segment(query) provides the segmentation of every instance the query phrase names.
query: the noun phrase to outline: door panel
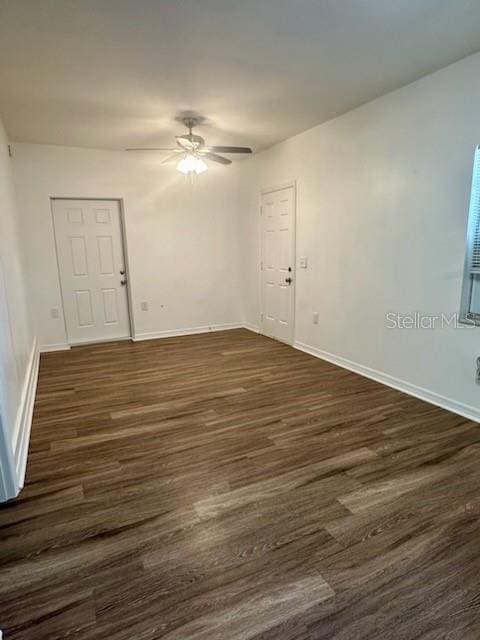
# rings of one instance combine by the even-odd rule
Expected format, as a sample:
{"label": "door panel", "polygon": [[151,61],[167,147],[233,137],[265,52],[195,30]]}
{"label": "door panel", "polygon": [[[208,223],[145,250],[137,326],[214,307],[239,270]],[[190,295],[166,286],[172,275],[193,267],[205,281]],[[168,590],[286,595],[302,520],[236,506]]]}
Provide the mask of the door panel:
{"label": "door panel", "polygon": [[54,199],[52,205],[54,226],[66,326],[69,343],[74,344],[124,338],[130,335],[127,292],[126,287],[120,284],[124,277],[121,273],[125,268],[119,203],[115,201],[64,200]]}
{"label": "door panel", "polygon": [[263,332],[269,336],[289,343],[293,343],[294,287],[295,243],[295,214],[294,187],[283,189],[262,195],[262,319]]}
{"label": "door panel", "polygon": [[112,241],[112,236],[97,236],[97,247],[98,255],[99,273],[102,275],[114,275],[114,259]]}
{"label": "door panel", "polygon": [[89,290],[76,290],[75,292],[77,311],[77,324],[82,327],[88,326],[92,326],[93,322],[93,314],[92,305],[91,294]]}
{"label": "door panel", "polygon": [[110,224],[111,221],[110,212],[108,209],[102,209],[96,208],[94,209],[95,215],[95,219],[97,224]]}
{"label": "door panel", "polygon": [[83,214],[81,209],[68,207],[70,208],[67,208],[67,214],[68,222],[71,224],[83,224]]}
{"label": "door panel", "polygon": [[72,276],[87,276],[88,272],[87,257],[86,246],[84,237],[69,237],[72,266]]}
{"label": "door panel", "polygon": [[103,297],[104,319],[105,323],[110,324],[119,322],[118,321],[117,294],[116,289],[105,289],[102,291]]}

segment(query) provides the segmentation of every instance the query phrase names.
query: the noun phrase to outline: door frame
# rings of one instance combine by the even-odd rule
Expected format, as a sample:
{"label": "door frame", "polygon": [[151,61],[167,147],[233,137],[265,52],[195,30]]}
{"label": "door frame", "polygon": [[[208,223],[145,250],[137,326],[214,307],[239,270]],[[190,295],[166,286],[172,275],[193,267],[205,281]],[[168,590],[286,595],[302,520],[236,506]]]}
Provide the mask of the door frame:
{"label": "door frame", "polygon": [[260,300],[260,317],[259,328],[261,334],[266,335],[264,329],[264,301],[263,280],[262,276],[263,268],[263,231],[262,200],[263,196],[273,192],[280,191],[289,188],[293,188],[293,208],[292,249],[293,253],[292,266],[292,273],[294,280],[294,290],[291,301],[292,342],[278,339],[279,341],[293,346],[295,342],[295,317],[297,285],[296,278],[296,230],[297,196],[297,190],[296,179],[291,181],[275,186],[261,188],[259,196],[260,235],[260,253],[259,276]]}
{"label": "door frame", "polygon": [[0,503],[15,497],[18,493],[18,482],[10,439],[10,435],[8,434],[4,419],[5,418],[2,406],[1,389],[0,391]]}
{"label": "door frame", "polygon": [[[132,297],[132,290],[127,236],[126,231],[126,218],[123,198],[113,197],[102,197],[60,196],[50,196],[50,203],[52,234],[54,244],[57,269],[58,285],[62,307],[62,314],[65,332],[66,342],[69,346],[79,346],[91,344],[96,344],[126,340],[132,341],[135,336],[135,329]],[[61,284],[60,265],[58,257],[54,219],[53,204],[57,200],[75,201],[79,200],[90,201],[102,201],[117,202],[119,207],[119,217],[121,233],[121,238],[127,282],[126,289],[129,331],[130,335],[125,338],[116,338],[77,343],[69,341],[64,308],[64,303],[63,292]]]}

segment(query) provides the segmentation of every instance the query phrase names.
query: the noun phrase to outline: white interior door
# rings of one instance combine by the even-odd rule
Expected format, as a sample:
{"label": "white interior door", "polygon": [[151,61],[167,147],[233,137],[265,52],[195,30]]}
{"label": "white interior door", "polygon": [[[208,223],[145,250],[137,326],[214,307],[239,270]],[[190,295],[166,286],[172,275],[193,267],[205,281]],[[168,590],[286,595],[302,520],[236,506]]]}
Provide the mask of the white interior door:
{"label": "white interior door", "polygon": [[261,206],[262,220],[262,317],[263,333],[269,336],[293,344],[294,332],[294,307],[295,285],[294,279],[295,255],[295,191],[294,186],[263,194]]}
{"label": "white interior door", "polygon": [[120,208],[118,201],[54,199],[52,203],[54,226],[67,335],[70,344],[105,341],[130,337],[130,328]]}

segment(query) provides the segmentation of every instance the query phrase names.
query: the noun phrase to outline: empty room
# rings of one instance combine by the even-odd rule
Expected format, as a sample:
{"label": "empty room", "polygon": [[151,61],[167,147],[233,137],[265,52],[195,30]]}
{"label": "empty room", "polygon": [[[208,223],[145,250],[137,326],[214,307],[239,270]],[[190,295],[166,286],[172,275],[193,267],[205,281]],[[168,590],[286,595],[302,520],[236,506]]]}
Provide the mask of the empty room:
{"label": "empty room", "polygon": [[0,0],[0,639],[5,640],[480,640],[480,1],[471,0]]}

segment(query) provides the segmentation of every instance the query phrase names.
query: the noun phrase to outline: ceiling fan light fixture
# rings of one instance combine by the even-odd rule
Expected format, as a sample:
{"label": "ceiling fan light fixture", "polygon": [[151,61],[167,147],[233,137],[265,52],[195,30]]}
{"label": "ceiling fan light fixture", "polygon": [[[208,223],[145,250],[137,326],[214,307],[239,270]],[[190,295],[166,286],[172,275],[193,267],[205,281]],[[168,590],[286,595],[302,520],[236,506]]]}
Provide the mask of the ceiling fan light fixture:
{"label": "ceiling fan light fixture", "polygon": [[180,160],[176,165],[177,170],[183,174],[191,178],[195,175],[203,174],[209,168],[203,158],[205,158],[209,161],[225,165],[231,164],[232,160],[221,155],[218,153],[235,154],[252,154],[252,149],[248,147],[230,146],[214,146],[206,145],[204,138],[192,133],[192,128],[198,124],[198,119],[194,118],[184,118],[183,122],[188,129],[188,133],[180,136],[176,136],[177,147],[159,148],[160,147],[139,148],[130,148],[126,151],[169,151],[171,154],[162,160],[162,164],[168,163],[180,156]]}
{"label": "ceiling fan light fixture", "polygon": [[195,171],[197,175],[203,173],[207,171],[208,167],[204,160],[200,158],[196,158],[196,166]]}
{"label": "ceiling fan light fixture", "polygon": [[193,174],[194,173],[198,175],[204,172],[208,169],[207,165],[202,159],[191,154],[188,154],[178,162],[176,166],[177,170],[185,175]]}

